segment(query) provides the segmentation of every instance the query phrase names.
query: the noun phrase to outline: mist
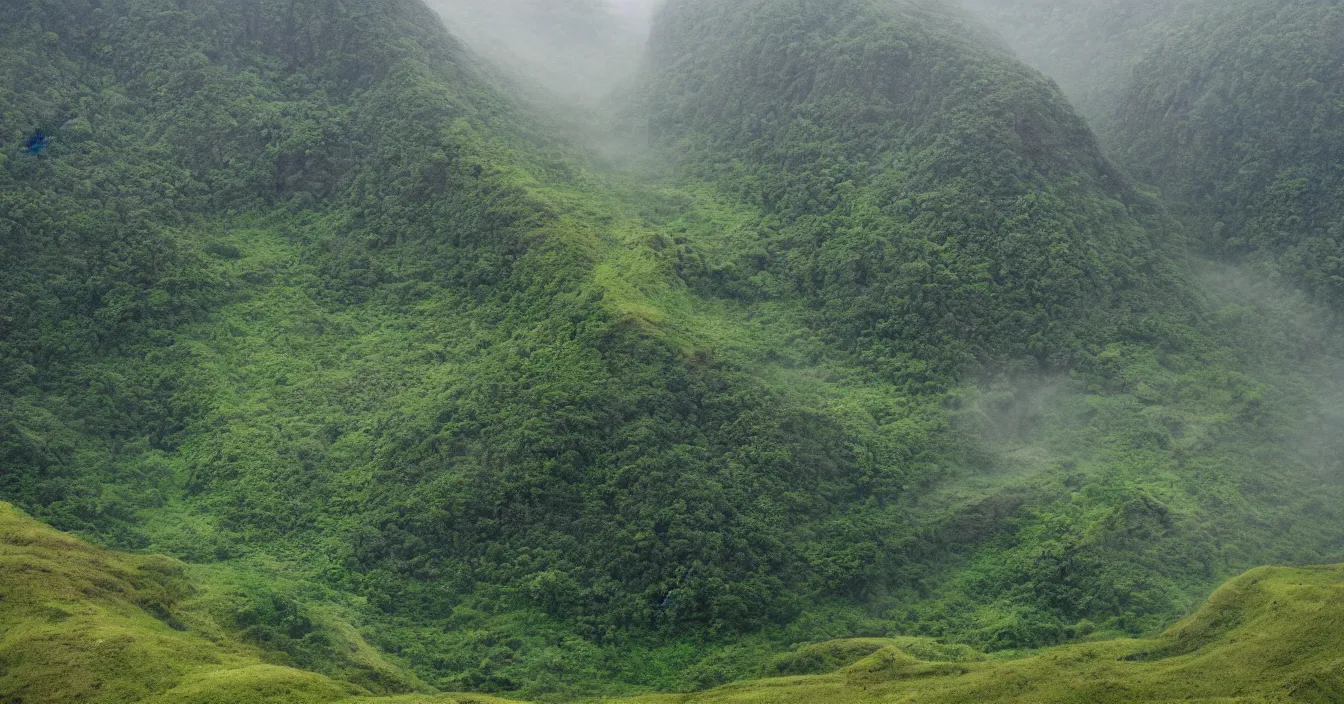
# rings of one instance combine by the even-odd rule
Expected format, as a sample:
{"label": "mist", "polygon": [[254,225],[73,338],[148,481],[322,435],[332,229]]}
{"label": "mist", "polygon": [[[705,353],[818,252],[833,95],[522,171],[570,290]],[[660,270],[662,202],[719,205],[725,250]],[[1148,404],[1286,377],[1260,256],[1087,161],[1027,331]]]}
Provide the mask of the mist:
{"label": "mist", "polygon": [[594,107],[632,79],[640,62],[656,0],[429,0],[428,4],[442,16],[450,31],[486,60],[506,72],[536,94],[584,107]]}
{"label": "mist", "polygon": [[1181,11],[1191,11],[1191,0],[949,0],[994,29],[1019,59],[1053,79],[1084,116],[1095,122],[1105,114],[1110,105],[1109,97],[1143,53],[1153,38],[1147,29]]}
{"label": "mist", "polygon": [[1239,351],[1243,367],[1274,391],[1267,398],[1278,406],[1282,434],[1293,452],[1293,462],[1300,470],[1318,475],[1324,481],[1335,484],[1344,482],[1344,356],[1344,337],[1340,315],[1284,280],[1268,264],[1238,264],[1209,260],[1196,263],[1192,270],[1211,321],[1226,338],[1224,344]]}

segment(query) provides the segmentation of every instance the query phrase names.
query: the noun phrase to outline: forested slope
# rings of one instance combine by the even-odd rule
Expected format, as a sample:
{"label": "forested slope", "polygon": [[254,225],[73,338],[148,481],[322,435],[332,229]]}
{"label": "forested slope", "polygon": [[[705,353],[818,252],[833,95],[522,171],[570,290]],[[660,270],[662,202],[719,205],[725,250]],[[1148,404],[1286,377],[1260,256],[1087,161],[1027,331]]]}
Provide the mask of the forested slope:
{"label": "forested slope", "polygon": [[1269,270],[1331,305],[1340,300],[1339,241],[1344,216],[1339,163],[1344,141],[1340,68],[1344,63],[1344,7],[1334,0],[1208,2],[1204,0],[1148,0],[1141,2],[1102,0],[1044,3],[1031,0],[965,0],[966,6],[995,21],[1022,57],[1056,79],[1092,120],[1115,159],[1139,181],[1160,188],[1164,204],[1191,220],[1190,229],[1205,253],[1230,260],[1268,265]]}
{"label": "forested slope", "polygon": [[29,1],[0,7],[0,275],[0,496],[58,527],[117,548],[168,553],[228,589],[217,618],[260,656],[383,693],[472,690],[558,696],[701,688],[760,673],[789,645],[856,636],[932,636],[992,649],[1044,646],[1093,632],[1150,634],[1197,603],[1219,580],[1259,563],[1336,561],[1341,532],[1330,438],[1301,429],[1327,427],[1329,406],[1312,388],[1315,360],[1287,370],[1280,361],[1331,343],[1299,331],[1314,313],[1302,303],[1201,296],[1181,263],[1182,230],[1112,168],[1086,126],[1047,79],[1015,62],[980,26],[924,4],[847,0],[816,7],[769,1],[673,0],[657,19],[631,118],[650,142],[638,168],[606,170],[555,120],[500,92],[500,82],[417,1]]}
{"label": "forested slope", "polygon": [[1326,1],[1219,3],[1172,27],[1136,66],[1104,128],[1121,161],[1142,180],[1159,185],[1175,209],[1196,219],[1198,231],[1212,252],[1225,256],[1269,263],[1288,280],[1337,308],[1344,289],[1344,96],[1344,4]]}
{"label": "forested slope", "polygon": [[[844,452],[833,424],[775,396],[741,371],[693,354],[659,335],[639,287],[657,287],[670,268],[647,243],[652,236],[508,103],[484,87],[423,7],[369,3],[364,9],[253,4],[176,7],[133,2],[98,8],[29,5],[7,21],[10,72],[47,80],[8,122],[11,144],[20,145],[33,124],[53,133],[49,151],[18,154],[7,165],[9,265],[24,272],[6,279],[13,368],[34,370],[14,380],[6,425],[6,493],[54,522],[133,546],[154,545],[192,559],[299,558],[303,575],[367,598],[386,626],[388,647],[411,647],[415,665],[465,687],[554,687],[601,667],[602,653],[541,664],[575,633],[610,647],[626,632],[733,634],[792,616],[798,609],[785,584],[809,579],[802,556],[829,553],[842,536],[815,535],[805,527],[849,499],[819,505],[802,497],[856,495],[861,476],[816,469]],[[117,169],[139,167],[152,179],[141,192],[91,178],[101,160]],[[546,667],[552,679],[520,683],[496,673],[520,660],[518,635],[530,635],[528,667]],[[638,287],[608,263],[631,248]],[[65,13],[89,19],[86,26],[46,25]],[[84,134],[67,122],[74,114],[91,125]]]}
{"label": "forested slope", "polygon": [[[830,339],[902,377],[901,368],[928,366],[946,376],[963,370],[968,362],[998,363],[1034,357],[1043,368],[1069,368],[1086,356],[1085,344],[1123,336],[1124,317],[1171,293],[1172,280],[1156,268],[1162,253],[1156,228],[1147,231],[1139,222],[1152,207],[1134,195],[1101,155],[1089,130],[1052,86],[990,45],[981,30],[945,11],[913,3],[844,2],[795,8],[774,3],[673,2],[663,12],[650,45],[650,61],[659,67],[649,84],[652,135],[685,154],[681,169],[719,181],[772,218],[735,273],[745,282],[762,269],[767,287],[736,282],[740,295],[802,294],[826,321]],[[932,379],[917,370],[905,373],[915,385]]]}
{"label": "forested slope", "polygon": [[[1287,534],[1334,525],[1268,517],[1335,486],[1313,427],[1335,423],[1327,348],[1338,349],[1309,306],[1248,281],[1210,291],[1187,255],[1185,229],[1111,167],[1089,131],[1047,79],[1015,62],[981,26],[945,8],[925,3],[841,2],[820,6],[687,0],[667,4],[651,36],[647,101],[652,139],[684,181],[713,184],[751,213],[739,229],[687,227],[681,236],[697,254],[682,268],[705,295],[741,302],[757,317],[769,316],[786,296],[803,301],[798,318],[827,343],[830,356],[872,371],[867,389],[898,389],[908,398],[941,398],[955,437],[975,449],[924,475],[940,478],[903,497],[902,513],[917,524],[901,555],[880,603],[902,628],[1006,647],[1043,643],[1097,626],[1142,631],[1154,613],[1180,609],[1195,583],[1223,569],[1219,561],[1268,549],[1334,544]],[[1319,397],[1304,389],[1324,379]]]}

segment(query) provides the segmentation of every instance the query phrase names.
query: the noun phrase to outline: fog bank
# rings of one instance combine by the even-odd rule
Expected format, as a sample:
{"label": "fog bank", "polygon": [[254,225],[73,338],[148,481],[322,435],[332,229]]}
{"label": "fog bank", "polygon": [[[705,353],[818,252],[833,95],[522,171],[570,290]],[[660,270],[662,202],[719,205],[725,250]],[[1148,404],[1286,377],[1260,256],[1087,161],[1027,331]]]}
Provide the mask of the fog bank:
{"label": "fog bank", "polygon": [[552,97],[589,104],[599,101],[633,76],[641,57],[656,0],[428,0],[430,6],[441,14],[450,30],[481,56]]}

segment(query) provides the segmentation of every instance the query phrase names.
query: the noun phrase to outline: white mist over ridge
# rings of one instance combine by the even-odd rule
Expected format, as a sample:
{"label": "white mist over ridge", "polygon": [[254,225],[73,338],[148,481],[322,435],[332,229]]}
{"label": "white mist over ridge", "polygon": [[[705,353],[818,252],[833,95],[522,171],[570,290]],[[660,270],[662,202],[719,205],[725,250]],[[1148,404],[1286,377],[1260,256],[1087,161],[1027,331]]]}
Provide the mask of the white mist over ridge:
{"label": "white mist over ridge", "polygon": [[642,54],[656,0],[427,0],[428,4],[441,15],[449,29],[477,53],[555,98],[589,105],[602,99],[634,75]]}
{"label": "white mist over ridge", "polygon": [[1109,94],[1121,85],[1159,33],[1151,32],[1151,28],[1180,14],[1198,13],[1200,7],[1213,6],[1213,0],[947,0],[978,18],[998,33],[1020,59],[1055,80],[1081,113],[1095,123],[1109,111]]}

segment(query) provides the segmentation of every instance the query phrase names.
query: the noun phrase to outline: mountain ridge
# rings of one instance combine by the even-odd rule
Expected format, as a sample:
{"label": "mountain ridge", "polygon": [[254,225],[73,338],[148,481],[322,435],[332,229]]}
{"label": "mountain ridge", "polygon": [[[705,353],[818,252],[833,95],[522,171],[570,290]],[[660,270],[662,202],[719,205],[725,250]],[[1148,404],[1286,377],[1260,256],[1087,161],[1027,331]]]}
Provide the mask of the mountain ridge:
{"label": "mountain ridge", "polygon": [[[833,5],[688,0],[669,6],[655,30],[646,93],[622,117],[648,113],[650,145],[618,169],[505,84],[417,2],[180,3],[144,0],[65,5],[53,0],[5,6],[0,71],[15,77],[1,113],[0,326],[1,494],[42,519],[112,547],[174,555],[222,593],[217,616],[267,660],[381,693],[470,690],[554,699],[705,689],[759,674],[793,646],[847,637],[936,639],[989,651],[1029,649],[1087,637],[1154,634],[1228,577],[1261,562],[1336,562],[1340,530],[1326,440],[1301,435],[1305,420],[1330,422],[1311,306],[1252,286],[1209,294],[1184,256],[1184,232],[1153,198],[1123,182],[1059,92],[967,20],[917,4],[849,0]],[[23,150],[35,127],[51,134],[46,153]],[[771,112],[723,99],[739,87]],[[54,18],[87,11],[98,20],[61,26]]]}

